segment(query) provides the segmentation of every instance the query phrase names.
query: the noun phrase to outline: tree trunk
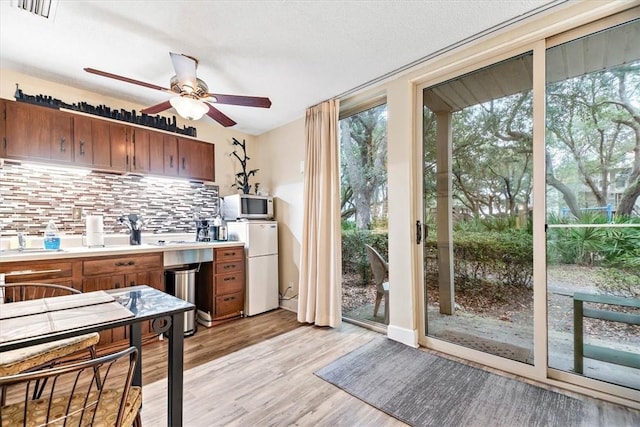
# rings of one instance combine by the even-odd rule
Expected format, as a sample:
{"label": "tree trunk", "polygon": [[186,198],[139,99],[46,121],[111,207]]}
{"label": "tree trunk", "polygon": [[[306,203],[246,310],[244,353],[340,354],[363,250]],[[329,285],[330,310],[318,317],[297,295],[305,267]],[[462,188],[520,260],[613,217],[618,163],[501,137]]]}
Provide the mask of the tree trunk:
{"label": "tree trunk", "polygon": [[574,193],[570,188],[560,181],[554,176],[553,167],[550,155],[547,151],[545,156],[546,160],[546,182],[557,190],[562,194],[564,200],[572,214],[577,218],[580,216],[580,210],[578,204],[577,199]]}
{"label": "tree trunk", "polygon": [[618,206],[616,213],[618,215],[624,215],[629,216],[632,214],[636,201],[640,195],[640,177],[636,177],[635,183],[628,185],[623,194],[623,196]]}
{"label": "tree trunk", "polygon": [[345,156],[345,160],[347,172],[353,193],[353,204],[355,209],[356,229],[368,229],[371,222],[370,201],[369,195],[367,194],[363,171],[358,162],[354,150],[351,132],[348,120],[342,120],[340,123],[340,128],[342,144],[345,147],[343,151]]}

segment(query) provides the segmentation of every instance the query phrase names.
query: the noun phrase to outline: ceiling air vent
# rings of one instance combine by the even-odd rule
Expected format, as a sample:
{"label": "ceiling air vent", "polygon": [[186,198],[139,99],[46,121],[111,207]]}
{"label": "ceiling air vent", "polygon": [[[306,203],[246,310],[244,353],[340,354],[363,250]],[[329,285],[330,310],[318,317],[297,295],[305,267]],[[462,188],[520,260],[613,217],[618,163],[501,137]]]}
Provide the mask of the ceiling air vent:
{"label": "ceiling air vent", "polygon": [[52,18],[58,2],[58,0],[17,0],[17,6],[18,8],[31,13],[35,15],[43,17],[47,19]]}

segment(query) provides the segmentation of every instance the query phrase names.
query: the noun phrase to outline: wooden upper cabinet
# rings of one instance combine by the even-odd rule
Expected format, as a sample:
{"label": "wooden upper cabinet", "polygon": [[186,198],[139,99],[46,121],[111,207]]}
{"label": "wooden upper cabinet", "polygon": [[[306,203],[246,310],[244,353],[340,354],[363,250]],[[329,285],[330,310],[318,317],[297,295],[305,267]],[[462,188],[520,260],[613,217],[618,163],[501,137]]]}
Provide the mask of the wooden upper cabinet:
{"label": "wooden upper cabinet", "polygon": [[[12,157],[25,158],[32,157],[45,158],[43,155],[44,147],[41,140],[44,129],[49,130],[49,123],[43,123],[33,126],[31,120],[37,116],[35,111],[32,115],[33,106],[10,101],[6,103],[6,139],[5,144],[7,157]],[[47,137],[47,149],[46,158],[50,157],[50,144]]]}
{"label": "wooden upper cabinet", "polygon": [[[211,181],[215,181],[214,164],[214,145],[208,143],[172,135],[149,132],[150,136],[149,147],[149,172],[153,173],[162,174],[166,176],[178,176],[196,180]],[[162,138],[162,144],[160,144],[160,138]]]}
{"label": "wooden upper cabinet", "polygon": [[179,175],[187,178],[208,181],[215,181],[214,164],[214,146],[208,143],[182,138],[178,138],[178,149],[180,158],[179,167],[180,168]]}
{"label": "wooden upper cabinet", "polygon": [[92,119],[80,116],[78,117],[74,117],[73,122],[74,154],[74,163],[82,165],[93,166],[93,148]]}
{"label": "wooden upper cabinet", "polygon": [[[149,161],[149,157],[151,146],[151,137],[153,133],[143,129],[133,128],[129,130],[131,142],[129,144],[129,156],[130,160],[129,165],[129,171],[139,173],[145,173],[150,172]],[[162,146],[162,139],[160,143]]]}
{"label": "wooden upper cabinet", "polygon": [[31,104],[0,99],[0,112],[4,113],[4,120],[0,119],[0,137],[3,143],[0,147],[0,156],[9,158],[47,160],[58,163],[69,163],[101,170],[147,174],[147,173],[205,181],[215,181],[215,153],[213,144],[115,122]]}
{"label": "wooden upper cabinet", "polygon": [[[164,152],[164,136],[162,133],[150,131],[143,131],[149,134],[149,163],[148,172],[155,174],[164,174],[164,167],[165,163]],[[136,128],[136,136],[139,130]]]}
{"label": "wooden upper cabinet", "polygon": [[17,102],[5,101],[5,127],[5,153],[7,157],[43,159],[59,162],[70,162],[72,158],[72,126],[71,115],[50,108]]}
{"label": "wooden upper cabinet", "polygon": [[171,176],[178,176],[179,170],[178,147],[178,138],[172,135],[164,135],[163,139],[164,157],[164,175]]}
{"label": "wooden upper cabinet", "polygon": [[188,139],[178,138],[179,164],[179,175],[185,177],[194,177],[199,168],[199,159],[197,158],[198,152],[197,142]]}
{"label": "wooden upper cabinet", "polygon": [[51,133],[50,158],[53,160],[68,163],[72,161],[73,157],[72,120],[72,116],[68,113],[52,110],[47,113],[50,115]]}
{"label": "wooden upper cabinet", "polygon": [[130,161],[128,144],[129,126],[83,116],[75,116],[74,121],[74,160],[76,164],[91,166],[96,169],[126,172]]}
{"label": "wooden upper cabinet", "polygon": [[74,117],[73,121],[74,125],[74,163],[94,167],[98,169],[112,169],[111,156],[111,134],[110,129],[111,125],[109,122],[79,115]]}
{"label": "wooden upper cabinet", "polygon": [[131,129],[127,126],[113,123],[110,123],[109,129],[110,133],[111,161],[111,168],[120,171],[129,171],[129,166],[128,137],[128,133]]}
{"label": "wooden upper cabinet", "polygon": [[91,119],[92,121],[91,131],[92,139],[93,165],[97,168],[111,168],[111,152],[110,123],[101,120]]}

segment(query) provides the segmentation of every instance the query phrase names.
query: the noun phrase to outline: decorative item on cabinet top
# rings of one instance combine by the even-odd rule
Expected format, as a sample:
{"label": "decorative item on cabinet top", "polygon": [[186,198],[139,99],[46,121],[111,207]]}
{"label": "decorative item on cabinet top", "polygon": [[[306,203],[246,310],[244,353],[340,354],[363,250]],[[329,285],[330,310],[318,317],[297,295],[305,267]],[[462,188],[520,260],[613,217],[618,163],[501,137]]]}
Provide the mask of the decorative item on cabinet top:
{"label": "decorative item on cabinet top", "polygon": [[16,101],[23,102],[56,109],[62,108],[125,122],[168,131],[179,134],[197,137],[197,129],[191,126],[187,127],[179,128],[176,123],[176,116],[172,116],[172,119],[158,115],[139,114],[134,110],[129,111],[122,109],[113,109],[105,105],[94,106],[86,102],[81,101],[72,105],[51,96],[39,94],[37,95],[27,95],[16,85],[15,97]]}

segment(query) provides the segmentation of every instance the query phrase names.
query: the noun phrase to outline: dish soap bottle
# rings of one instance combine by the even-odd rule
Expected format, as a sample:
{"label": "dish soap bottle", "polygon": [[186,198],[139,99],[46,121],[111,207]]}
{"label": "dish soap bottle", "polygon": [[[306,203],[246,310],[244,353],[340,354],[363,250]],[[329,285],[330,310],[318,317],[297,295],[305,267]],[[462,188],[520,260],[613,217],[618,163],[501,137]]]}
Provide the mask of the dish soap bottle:
{"label": "dish soap bottle", "polygon": [[44,250],[60,250],[60,239],[57,228],[53,220],[50,220],[45,230],[44,235]]}

